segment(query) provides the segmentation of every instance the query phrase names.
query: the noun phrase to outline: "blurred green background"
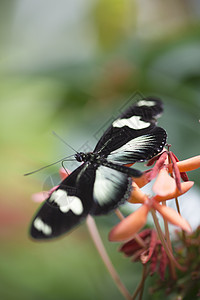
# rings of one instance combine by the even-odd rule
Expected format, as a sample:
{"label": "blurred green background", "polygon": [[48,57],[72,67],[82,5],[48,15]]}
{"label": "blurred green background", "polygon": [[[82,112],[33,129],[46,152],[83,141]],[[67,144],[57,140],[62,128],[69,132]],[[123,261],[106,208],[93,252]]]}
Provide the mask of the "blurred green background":
{"label": "blurred green background", "polygon": [[[199,0],[151,0],[41,0],[20,0],[10,1],[0,0],[0,135],[1,149],[0,162],[1,170],[0,233],[0,296],[1,300],[20,299],[51,299],[123,299],[114,285],[94,247],[84,224],[67,236],[56,241],[45,243],[37,243],[30,240],[27,233],[30,221],[39,204],[31,202],[31,194],[44,189],[51,175],[58,173],[59,165],[50,168],[29,177],[23,177],[24,173],[36,169],[74,153],[51,134],[52,130],[56,131],[72,146],[78,150],[91,150],[94,146],[97,138],[109,120],[119,112],[131,95],[135,100],[144,95],[161,97],[165,104],[165,113],[158,123],[167,130],[169,137],[168,142],[173,145],[173,150],[180,159],[199,154],[200,124],[200,6]],[[98,217],[97,222],[109,253],[113,262],[130,291],[134,290],[140,279],[140,266],[130,262],[117,252],[118,245],[107,242],[107,235],[112,226],[117,222],[116,216]],[[196,190],[198,187],[199,171],[190,173],[190,178],[196,181]],[[66,167],[71,170],[77,165],[68,163]],[[156,299],[148,295],[146,290],[146,299]]]}

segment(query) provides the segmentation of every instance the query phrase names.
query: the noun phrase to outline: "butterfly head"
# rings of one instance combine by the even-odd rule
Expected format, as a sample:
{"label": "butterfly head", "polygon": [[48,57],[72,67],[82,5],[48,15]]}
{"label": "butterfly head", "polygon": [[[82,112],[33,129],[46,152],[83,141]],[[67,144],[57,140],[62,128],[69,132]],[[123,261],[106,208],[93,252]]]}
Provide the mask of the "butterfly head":
{"label": "butterfly head", "polygon": [[79,162],[87,162],[87,161],[95,163],[96,162],[97,162],[100,157],[98,153],[89,152],[85,153],[84,152],[80,152],[75,154],[75,159]]}
{"label": "butterfly head", "polygon": [[79,162],[84,162],[86,157],[86,154],[82,152],[79,152],[75,154],[75,159]]}

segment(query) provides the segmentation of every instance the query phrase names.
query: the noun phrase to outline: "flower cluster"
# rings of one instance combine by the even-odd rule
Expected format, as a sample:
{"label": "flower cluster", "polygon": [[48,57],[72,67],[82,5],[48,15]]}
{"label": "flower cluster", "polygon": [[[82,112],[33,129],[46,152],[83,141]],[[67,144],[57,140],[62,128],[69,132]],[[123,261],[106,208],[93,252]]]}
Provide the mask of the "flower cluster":
{"label": "flower cluster", "polygon": [[[188,232],[191,232],[191,228],[187,221],[177,212],[173,208],[167,207],[165,201],[172,199],[177,198],[188,191],[193,186],[194,182],[188,180],[186,172],[200,167],[200,156],[197,156],[184,161],[178,162],[178,160],[172,152],[163,151],[158,157],[154,167],[150,171],[144,172],[143,176],[139,178],[135,178],[133,184],[133,190],[129,202],[132,203],[140,203],[143,205],[137,210],[124,219],[116,226],[112,229],[109,235],[109,241],[125,241],[130,239],[146,224],[147,216],[150,211],[153,213],[157,211],[161,214],[164,220],[175,225]],[[139,189],[156,177],[156,180],[152,189],[155,196],[148,196]],[[185,181],[181,183],[181,177]]]}
{"label": "flower cluster", "polygon": [[199,255],[200,251],[200,225],[191,233],[187,233],[183,235],[180,231],[177,230],[173,243],[174,251],[176,254],[176,259],[179,264],[184,265],[185,270],[182,272],[178,270],[177,275],[177,280],[172,279],[169,272],[167,279],[165,275],[165,281],[155,276],[155,280],[152,280],[152,283],[150,291],[151,294],[155,294],[158,290],[159,294],[161,291],[166,295],[177,295],[176,299],[199,299],[200,295],[200,288],[199,284],[200,278],[200,259]]}
{"label": "flower cluster", "polygon": [[[109,241],[124,242],[119,250],[126,255],[124,256],[130,257],[132,262],[140,261],[145,269],[141,282],[140,289],[137,289],[135,295],[132,299],[135,299],[139,290],[141,290],[141,295],[145,279],[148,275],[152,275],[157,272],[160,277],[161,283],[157,280],[158,285],[154,287],[154,292],[160,288],[164,290],[162,282],[165,282],[165,290],[169,292],[173,290],[177,292],[178,290],[174,282],[177,282],[177,270],[183,274],[187,274],[184,278],[194,278],[191,274],[196,274],[199,279],[200,274],[198,270],[200,266],[198,258],[193,256],[193,262],[194,270],[190,271],[189,277],[187,273],[188,267],[187,262],[192,253],[187,253],[187,259],[184,250],[189,251],[188,244],[194,253],[194,251],[191,246],[193,242],[192,238],[187,238],[187,246],[185,237],[191,237],[194,235],[188,222],[181,216],[179,206],[178,197],[190,190],[194,183],[188,179],[186,172],[196,169],[200,167],[200,155],[183,161],[178,161],[177,157],[170,151],[165,150],[159,155],[148,162],[149,167],[155,163],[151,169],[143,173],[142,177],[134,179],[133,186],[133,190],[129,202],[132,203],[142,203],[141,207],[125,218],[121,217],[121,221],[109,232]],[[183,242],[181,247],[177,248],[173,251],[169,232],[168,223],[175,225],[182,229],[182,238]],[[155,225],[156,229],[145,229],[139,232],[145,225],[147,221],[147,214],[151,212]],[[152,196],[147,195],[140,189],[145,185],[155,178],[152,190]],[[157,211],[163,217],[165,232],[162,231],[156,213]],[[177,211],[167,206],[167,201],[175,198]],[[200,293],[196,288],[198,280],[193,280],[192,288],[195,286],[196,294]],[[167,280],[165,274],[168,268],[168,275]],[[200,246],[195,244],[198,250]]]}
{"label": "flower cluster", "polygon": [[[177,274],[177,270],[183,274],[190,269],[190,274],[184,277],[184,280],[193,280],[193,286],[196,294],[200,293],[196,287],[200,278],[200,262],[194,262],[198,255],[200,231],[198,228],[197,233],[193,233],[189,223],[181,216],[179,206],[178,197],[190,190],[194,183],[188,179],[186,172],[196,169],[200,167],[200,155],[179,162],[177,158],[171,151],[164,150],[162,153],[148,162],[147,166],[154,166],[149,170],[145,171],[140,178],[134,178],[132,185],[133,187],[129,202],[133,204],[138,203],[142,206],[125,218],[124,218],[119,210],[116,210],[116,214],[120,217],[121,221],[109,232],[109,240],[113,242],[123,242],[119,251],[130,257],[132,262],[140,261],[144,267],[144,271],[142,276],[142,280],[133,296],[131,296],[121,281],[108,256],[102,242],[95,223],[90,215],[87,219],[87,225],[92,238],[109,272],[119,289],[126,299],[135,299],[140,291],[140,300],[142,296],[145,278],[149,275],[159,273],[160,283],[157,279],[157,284],[152,288],[152,292],[162,288],[165,282],[165,289],[169,292],[174,289],[180,291],[181,289],[184,296],[187,292],[183,287],[178,285]],[[182,229],[182,234],[179,233],[179,240],[183,242],[173,252],[168,226],[168,222]],[[48,198],[57,186],[48,191],[42,192],[32,195],[34,201],[40,202]],[[151,212],[155,225],[155,229],[151,229],[147,228],[142,231],[139,231],[147,224],[147,216]],[[152,189],[152,195],[146,194],[140,189],[152,180],[155,180]],[[177,211],[167,206],[167,201],[175,198]],[[157,212],[163,217],[165,231],[163,232],[160,226],[157,216]],[[68,175],[64,169],[60,169],[60,176],[64,180]],[[168,270],[168,276],[169,282],[166,283],[166,270]],[[187,255],[184,254],[187,250]]]}

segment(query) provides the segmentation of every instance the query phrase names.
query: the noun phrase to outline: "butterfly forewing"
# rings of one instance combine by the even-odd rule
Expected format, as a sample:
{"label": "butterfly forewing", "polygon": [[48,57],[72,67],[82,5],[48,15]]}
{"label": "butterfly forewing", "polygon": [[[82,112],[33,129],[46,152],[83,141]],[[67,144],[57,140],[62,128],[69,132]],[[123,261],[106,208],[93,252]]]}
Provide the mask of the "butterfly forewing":
{"label": "butterfly forewing", "polygon": [[[151,98],[147,98],[137,102],[137,103],[130,107],[114,121],[110,127],[106,131],[97,144],[95,148],[94,152],[98,152],[107,157],[110,154],[114,151],[117,151],[125,145],[130,141],[136,138],[152,133],[152,138],[156,142],[148,144],[148,140],[144,141],[143,147],[140,147],[147,150],[141,152],[141,157],[137,154],[135,158],[133,154],[133,159],[132,164],[136,161],[147,160],[159,153],[162,149],[166,141],[166,133],[164,129],[160,128],[160,130],[155,131],[156,125],[156,121],[157,117],[159,117],[163,110],[161,101],[157,99]],[[130,162],[124,162],[127,163],[132,163]]]}
{"label": "butterfly forewing", "polygon": [[151,124],[156,123],[157,118],[162,114],[163,110],[163,104],[161,100],[154,97],[148,97],[138,101],[133,105],[128,108],[128,109],[119,116],[120,119],[126,118],[130,118],[134,116],[139,116],[140,118],[140,120],[142,120],[146,122],[150,122]]}
{"label": "butterfly forewing", "polygon": [[86,217],[90,210],[93,204],[93,184],[95,176],[95,169],[87,164],[83,164],[65,179],[59,186],[51,195],[45,202],[41,207],[36,215],[33,220],[30,233],[33,238],[40,239],[47,239],[59,236],[62,234],[67,232],[77,225]]}
{"label": "butterfly forewing", "polygon": [[123,144],[123,145],[115,150],[110,152],[110,153],[107,157],[108,161],[119,162],[123,164],[131,164],[137,161],[143,161],[148,160],[152,157],[158,154],[163,148],[166,142],[166,133],[163,129],[159,127],[155,127],[150,133],[139,136],[136,137]]}

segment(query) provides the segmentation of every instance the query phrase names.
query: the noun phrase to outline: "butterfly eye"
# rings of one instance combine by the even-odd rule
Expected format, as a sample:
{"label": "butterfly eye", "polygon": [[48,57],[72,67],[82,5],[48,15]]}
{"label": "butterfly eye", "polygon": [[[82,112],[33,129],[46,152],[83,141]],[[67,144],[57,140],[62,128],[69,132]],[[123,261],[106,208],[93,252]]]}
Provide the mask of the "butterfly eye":
{"label": "butterfly eye", "polygon": [[82,152],[78,153],[75,154],[75,159],[79,162],[83,162],[83,159],[84,153]]}

